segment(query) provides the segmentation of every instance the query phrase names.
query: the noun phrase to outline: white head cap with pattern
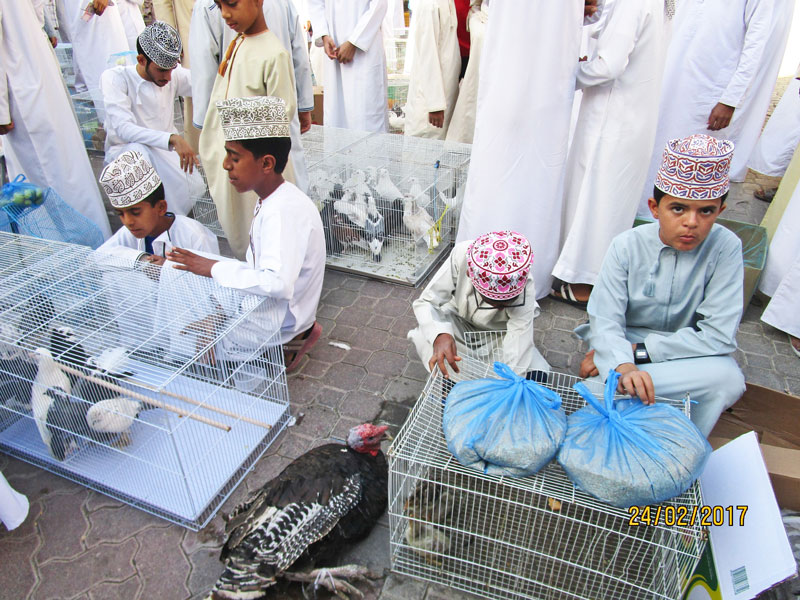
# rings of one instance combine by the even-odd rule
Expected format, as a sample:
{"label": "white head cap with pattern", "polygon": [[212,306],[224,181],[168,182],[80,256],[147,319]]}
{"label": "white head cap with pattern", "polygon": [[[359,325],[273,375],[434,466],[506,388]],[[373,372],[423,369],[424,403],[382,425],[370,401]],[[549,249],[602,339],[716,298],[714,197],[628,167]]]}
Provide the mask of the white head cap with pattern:
{"label": "white head cap with pattern", "polygon": [[149,196],[162,183],[160,178],[152,166],[141,153],[134,151],[125,151],[103,169],[99,181],[114,208],[119,209],[127,208],[140,202]]}
{"label": "white head cap with pattern", "polygon": [[233,98],[216,102],[222,126],[225,141],[281,137],[290,138],[289,124],[285,101],[281,98],[270,96],[257,96],[245,98]]}
{"label": "white head cap with pattern", "polygon": [[159,67],[165,69],[173,69],[179,61],[182,49],[182,43],[178,33],[172,26],[162,21],[155,21],[141,32],[138,37],[139,44],[146,57]]}

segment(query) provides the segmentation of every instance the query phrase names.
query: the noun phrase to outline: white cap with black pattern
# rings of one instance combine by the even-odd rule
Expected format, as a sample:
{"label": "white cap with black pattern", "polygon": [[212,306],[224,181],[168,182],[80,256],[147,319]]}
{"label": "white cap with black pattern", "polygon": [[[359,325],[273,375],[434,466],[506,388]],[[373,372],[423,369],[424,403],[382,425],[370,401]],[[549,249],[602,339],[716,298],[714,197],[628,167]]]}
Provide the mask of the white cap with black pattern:
{"label": "white cap with black pattern", "polygon": [[182,43],[178,33],[172,26],[162,21],[155,21],[144,29],[138,37],[139,45],[146,56],[159,67],[165,69],[173,69],[179,61],[182,49]]}

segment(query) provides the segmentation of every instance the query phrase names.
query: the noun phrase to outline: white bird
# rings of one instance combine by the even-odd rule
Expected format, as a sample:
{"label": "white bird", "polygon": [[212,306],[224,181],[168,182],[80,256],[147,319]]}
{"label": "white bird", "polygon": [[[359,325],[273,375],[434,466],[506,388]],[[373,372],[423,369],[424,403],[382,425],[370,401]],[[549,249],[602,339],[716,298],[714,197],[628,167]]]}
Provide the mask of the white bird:
{"label": "white bird", "polygon": [[461,198],[457,194],[451,198],[447,196],[443,190],[439,194],[439,200],[451,211],[455,209],[459,206],[461,202]]}
{"label": "white bird", "polygon": [[414,200],[410,195],[406,195],[403,200],[403,223],[410,232],[415,243],[424,239],[427,245],[429,250],[438,247],[439,241],[434,231],[435,224],[432,218],[427,211],[416,206]]}
{"label": "white bird", "polygon": [[404,130],[405,120],[406,116],[404,110],[404,106],[402,107],[398,107],[394,110],[390,110],[388,114],[390,128],[393,130]]}
{"label": "white bird", "polygon": [[403,195],[391,179],[387,168],[382,168],[378,170],[379,175],[378,182],[376,186],[376,192],[385,202],[391,202],[397,199],[402,199]]}
{"label": "white bird", "polygon": [[142,410],[146,409],[141,402],[122,397],[117,397],[111,399],[103,400],[96,403],[89,408],[86,415],[87,424],[94,431],[105,433],[122,434],[116,445],[122,446],[127,445],[130,441],[128,434],[129,430]]}
{"label": "white bird", "polygon": [[52,435],[47,426],[47,418],[48,412],[55,399],[52,394],[47,394],[48,390],[55,389],[59,390],[68,395],[71,390],[70,380],[54,360],[50,351],[45,348],[37,348],[34,354],[38,367],[31,391],[31,403],[37,428],[44,443],[52,455],[51,442]]}
{"label": "white bird", "polygon": [[366,183],[368,186],[375,187],[378,182],[378,172],[376,166],[368,166],[366,169],[366,174],[367,176]]}
{"label": "white bird", "polygon": [[408,194],[413,198],[417,206],[422,209],[427,209],[431,202],[430,195],[424,192],[416,177],[412,177],[409,181],[411,183]]}
{"label": "white bird", "polygon": [[356,187],[361,184],[366,184],[366,173],[360,169],[356,169],[347,180],[344,185],[345,189],[352,189]]}
{"label": "white bird", "polygon": [[94,371],[94,374],[100,374],[109,375],[117,377],[130,377],[133,373],[129,371],[122,371],[128,360],[130,351],[126,348],[120,346],[106,349],[98,356],[92,356],[87,359],[86,363],[88,367]]}
{"label": "white bird", "polygon": [[342,199],[334,202],[334,210],[339,213],[345,216],[356,225],[363,229],[365,225],[367,217],[367,204],[365,200],[365,196],[350,192]]}

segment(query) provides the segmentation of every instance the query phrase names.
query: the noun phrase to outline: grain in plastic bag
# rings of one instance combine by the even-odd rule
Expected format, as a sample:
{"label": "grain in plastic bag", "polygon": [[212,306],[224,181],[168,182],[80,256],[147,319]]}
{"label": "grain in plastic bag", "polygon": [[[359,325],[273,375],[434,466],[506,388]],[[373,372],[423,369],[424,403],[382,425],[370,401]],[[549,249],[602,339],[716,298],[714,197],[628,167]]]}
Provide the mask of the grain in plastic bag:
{"label": "grain in plastic bag", "polygon": [[566,432],[566,416],[561,407],[561,398],[556,392],[517,375],[506,364],[494,362],[494,371],[501,379],[492,378],[461,382],[455,385],[448,395],[444,410],[443,427],[448,449],[463,465],[478,469],[488,474],[519,476],[531,475],[543,467],[555,456]]}
{"label": "grain in plastic bag", "polygon": [[620,374],[612,370],[606,382],[603,402],[598,400],[582,382],[573,386],[588,404],[568,417],[568,428],[565,440],[558,455],[558,461],[576,487],[611,505],[624,508],[659,503],[679,495],[688,489],[701,473],[711,452],[711,447],[696,426],[678,409],[660,402],[647,407],[638,399],[614,401]]}

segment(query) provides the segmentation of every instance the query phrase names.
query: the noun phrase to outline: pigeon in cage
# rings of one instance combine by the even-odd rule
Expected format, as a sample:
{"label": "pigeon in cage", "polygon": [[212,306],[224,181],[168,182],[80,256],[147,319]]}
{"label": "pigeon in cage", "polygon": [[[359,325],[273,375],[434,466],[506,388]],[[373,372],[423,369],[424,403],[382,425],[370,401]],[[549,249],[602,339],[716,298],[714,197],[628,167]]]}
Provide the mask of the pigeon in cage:
{"label": "pigeon in cage", "polygon": [[358,190],[360,186],[366,185],[367,176],[365,171],[356,168],[350,176],[346,181],[343,186],[345,190]]}
{"label": "pigeon in cage", "polygon": [[391,202],[391,201],[404,199],[402,193],[391,179],[387,168],[380,168],[378,171],[378,182],[375,188],[379,197],[385,201]]}
{"label": "pigeon in cage", "polygon": [[50,350],[43,348],[39,348],[33,353],[37,364],[37,372],[33,382],[31,396],[31,405],[36,425],[42,440],[52,455],[56,456],[51,446],[52,433],[47,426],[47,418],[50,407],[59,396],[51,392],[55,390],[67,395],[71,392],[71,383],[67,375],[54,360]]}
{"label": "pigeon in cage", "polygon": [[36,371],[36,363],[31,360],[29,353],[17,345],[22,336],[21,329],[10,323],[0,323],[0,341],[0,358],[0,402],[9,408],[20,410],[29,410],[31,406],[31,387]]}
{"label": "pigeon in cage", "polygon": [[392,130],[403,130],[405,123],[405,117],[404,106],[396,105],[388,112],[389,125]]}
{"label": "pigeon in cage", "polygon": [[58,388],[49,388],[44,393],[52,399],[46,415],[46,427],[50,434],[49,447],[52,455],[61,462],[72,452],[79,448],[81,438],[93,440],[105,444],[111,444],[116,436],[94,431],[88,424],[87,413],[92,405]]}
{"label": "pigeon in cage", "polygon": [[427,563],[437,566],[441,565],[439,557],[450,553],[452,549],[452,534],[447,533],[453,531],[453,517],[456,510],[457,494],[443,485],[425,481],[419,481],[413,492],[404,505],[404,514],[408,520],[408,527],[405,534],[406,541],[413,550],[422,556]]}
{"label": "pigeon in cage", "polygon": [[129,431],[131,427],[142,411],[154,408],[153,406],[133,399],[122,397],[116,397],[97,402],[89,407],[86,416],[86,420],[89,428],[98,433],[115,434],[119,436],[114,444],[118,447],[123,447],[129,445],[131,441]]}
{"label": "pigeon in cage", "polygon": [[438,234],[434,220],[426,210],[418,207],[413,199],[410,195],[406,195],[403,200],[403,223],[411,235],[416,244],[421,240],[425,241],[429,250],[435,249],[439,244]]}
{"label": "pigeon in cage", "polygon": [[423,193],[422,187],[416,177],[411,177],[409,180],[410,185],[408,195],[414,199],[418,207],[426,210],[432,200],[429,195]]}
{"label": "pigeon in cage", "polygon": [[387,507],[388,463],[379,448],[388,427],[363,424],[350,429],[346,446],[331,444],[316,447],[298,458],[226,517],[228,538],[220,555],[225,569],[211,592],[210,598],[258,598],[280,578],[320,585],[339,595],[345,592],[360,595],[357,589],[336,576],[342,575],[364,576],[366,570],[352,566],[314,570],[306,574],[289,568],[299,569],[306,563],[317,565],[336,558],[346,547],[367,536]]}

